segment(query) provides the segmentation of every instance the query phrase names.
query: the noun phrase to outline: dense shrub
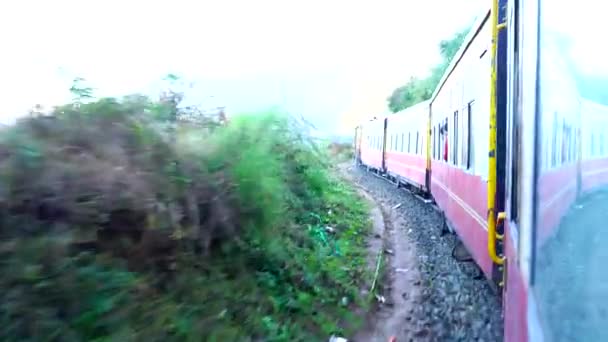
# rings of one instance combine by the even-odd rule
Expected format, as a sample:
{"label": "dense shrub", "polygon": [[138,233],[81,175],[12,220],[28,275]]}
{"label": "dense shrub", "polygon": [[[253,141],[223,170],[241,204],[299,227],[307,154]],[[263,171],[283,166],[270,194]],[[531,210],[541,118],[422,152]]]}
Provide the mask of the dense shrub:
{"label": "dense shrub", "polygon": [[144,98],[130,97],[122,100],[104,99],[86,104],[75,104],[58,108],[52,115],[27,118],[0,133],[0,238],[0,321],[3,340],[87,340],[91,339],[134,340],[243,340],[260,338],[272,340],[308,340],[353,327],[357,319],[351,313],[353,305],[365,305],[356,294],[365,270],[364,239],[367,223],[365,206],[349,187],[334,177],[325,153],[316,149],[316,143],[306,137],[304,124],[286,115],[272,114],[241,116],[220,129],[172,120],[158,114],[163,105]]}

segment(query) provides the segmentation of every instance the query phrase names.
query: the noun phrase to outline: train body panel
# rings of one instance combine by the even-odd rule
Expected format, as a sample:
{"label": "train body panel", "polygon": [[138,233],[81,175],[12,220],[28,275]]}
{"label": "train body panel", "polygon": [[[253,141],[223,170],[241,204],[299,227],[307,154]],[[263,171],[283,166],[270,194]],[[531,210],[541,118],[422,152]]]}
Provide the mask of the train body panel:
{"label": "train body panel", "polygon": [[528,324],[527,313],[528,309],[527,286],[518,259],[518,238],[510,233],[516,231],[515,227],[509,227],[509,223],[505,223],[505,246],[504,250],[506,259],[505,272],[506,283],[504,287],[503,297],[504,327],[504,341],[528,341]]}
{"label": "train body panel", "polygon": [[384,118],[379,119],[375,119],[364,123],[360,126],[361,128],[362,141],[360,146],[361,163],[366,166],[374,169],[381,170],[383,169],[384,159],[384,146],[385,142],[384,129]]}
{"label": "train body panel", "polygon": [[[608,93],[608,70],[605,63],[592,60],[602,33],[589,24],[563,20],[569,10],[576,10],[563,0],[550,1],[494,0],[493,9],[497,15],[485,11],[451,62],[430,100],[427,113],[417,114],[413,108],[362,125],[361,159],[363,164],[417,186],[430,194],[487,278],[502,291],[505,341],[538,341],[585,336],[587,340],[608,340],[604,306],[608,299],[608,278],[602,270],[608,259],[608,249],[604,248],[608,235],[602,226],[608,218]],[[424,131],[421,149],[411,147],[411,132]],[[584,10],[599,5],[591,0],[580,0],[589,4],[577,6],[587,15],[597,15]],[[584,321],[573,315],[575,311],[587,315]],[[589,70],[588,65],[594,62],[597,72]],[[586,53],[578,53],[575,47],[586,49]]]}
{"label": "train body panel", "polygon": [[426,155],[427,145],[426,130],[428,119],[429,102],[425,101],[387,117],[386,141],[387,143],[386,156],[386,171],[392,177],[413,185],[423,190],[426,190]]}
{"label": "train body panel", "polygon": [[603,186],[608,185],[608,106],[597,103],[586,99],[581,99],[581,128],[584,133],[581,140],[582,145],[581,178],[581,191],[586,193]]}
{"label": "train body panel", "polygon": [[431,131],[431,180],[430,191],[437,204],[443,211],[450,225],[452,226],[488,279],[492,277],[492,262],[487,253],[487,215],[488,133],[488,121],[490,69],[489,49],[491,42],[489,19],[489,13],[485,12],[476,24],[464,43],[455,60],[447,71],[431,101],[430,109]]}

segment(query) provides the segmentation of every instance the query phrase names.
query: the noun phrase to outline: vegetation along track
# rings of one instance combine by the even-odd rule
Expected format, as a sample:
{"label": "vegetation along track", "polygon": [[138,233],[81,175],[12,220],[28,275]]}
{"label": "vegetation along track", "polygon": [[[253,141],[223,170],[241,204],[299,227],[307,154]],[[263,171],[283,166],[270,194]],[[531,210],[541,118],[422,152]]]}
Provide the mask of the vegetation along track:
{"label": "vegetation along track", "polygon": [[[397,337],[405,336],[406,340],[425,341],[501,341],[503,330],[499,298],[490,288],[485,279],[477,277],[478,271],[475,265],[456,261],[452,256],[452,251],[457,241],[456,235],[449,234],[441,237],[442,217],[431,206],[420,201],[411,194],[396,187],[361,168],[350,166],[348,170],[351,180],[364,189],[384,208],[389,208],[392,229],[397,238],[407,239],[417,257],[416,270],[418,280],[414,281],[410,290],[414,293],[414,302],[400,327],[411,331],[395,331]],[[393,314],[398,314],[398,310],[394,310]],[[407,258],[409,253],[402,253]],[[395,286],[394,279],[391,285]]]}

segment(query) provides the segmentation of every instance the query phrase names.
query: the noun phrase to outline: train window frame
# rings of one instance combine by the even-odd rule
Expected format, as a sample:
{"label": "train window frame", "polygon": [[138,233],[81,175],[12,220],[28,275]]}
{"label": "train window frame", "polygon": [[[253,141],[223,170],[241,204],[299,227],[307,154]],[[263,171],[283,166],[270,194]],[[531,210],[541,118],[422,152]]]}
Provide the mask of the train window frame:
{"label": "train window frame", "polygon": [[459,119],[458,110],[456,110],[453,114],[453,124],[452,145],[451,149],[452,155],[452,164],[456,166],[460,165],[459,164],[458,151],[459,134],[458,133]]}
{"label": "train window frame", "polygon": [[435,127],[432,128],[431,136],[431,140],[432,148],[431,146],[432,156],[434,160],[435,146]]}
{"label": "train window frame", "polygon": [[395,152],[399,151],[398,150],[398,145],[399,135],[396,133],[394,134],[395,138],[393,150]]}
{"label": "train window frame", "polygon": [[414,154],[418,155],[419,153],[419,131],[416,131],[416,137],[415,152]]}
{"label": "train window frame", "polygon": [[439,153],[440,137],[439,139],[440,133],[439,126],[437,123],[436,127],[435,146],[435,160],[438,161],[439,159],[440,151]]}
{"label": "train window frame", "polygon": [[403,152],[404,152],[404,134],[402,131],[401,136],[401,147],[400,151]]}
{"label": "train window frame", "polygon": [[[516,0],[513,4],[513,11],[510,15],[512,21],[509,25],[513,28],[512,35],[512,50],[513,58],[511,62],[513,72],[509,74],[513,77],[509,82],[508,88],[511,98],[508,105],[511,112],[508,116],[508,143],[509,155],[507,185],[509,196],[507,200],[509,204],[509,220],[514,223],[513,227],[518,227],[520,223],[520,208],[519,208],[521,197],[520,170],[521,162],[519,159],[521,155],[521,129],[520,125],[521,117],[521,83],[522,79],[521,74],[521,49],[520,32],[519,1]],[[519,248],[519,239],[515,243],[516,247]]]}
{"label": "train window frame", "polygon": [[463,165],[466,170],[470,170],[472,165],[471,164],[471,152],[472,136],[471,132],[472,116],[472,105],[474,102],[474,100],[467,102],[467,108],[465,112],[465,118],[463,118],[463,133],[465,137],[465,142],[463,145]]}
{"label": "train window frame", "polygon": [[411,153],[411,133],[412,132],[408,131],[408,139],[407,152],[408,154]]}

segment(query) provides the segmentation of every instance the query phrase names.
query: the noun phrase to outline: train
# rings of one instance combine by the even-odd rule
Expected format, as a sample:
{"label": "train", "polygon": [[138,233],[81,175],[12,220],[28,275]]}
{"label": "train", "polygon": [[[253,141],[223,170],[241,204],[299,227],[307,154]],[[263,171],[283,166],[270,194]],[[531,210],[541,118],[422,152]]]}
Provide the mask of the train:
{"label": "train", "polygon": [[456,234],[501,299],[505,341],[593,341],[608,340],[608,277],[602,265],[608,264],[608,155],[608,67],[595,55],[603,55],[599,45],[604,30],[592,25],[606,6],[596,1],[582,0],[574,5],[563,0],[494,0],[482,12],[429,99],[399,112],[376,116],[359,124],[353,133],[356,164],[418,194],[440,210],[450,231]]}

